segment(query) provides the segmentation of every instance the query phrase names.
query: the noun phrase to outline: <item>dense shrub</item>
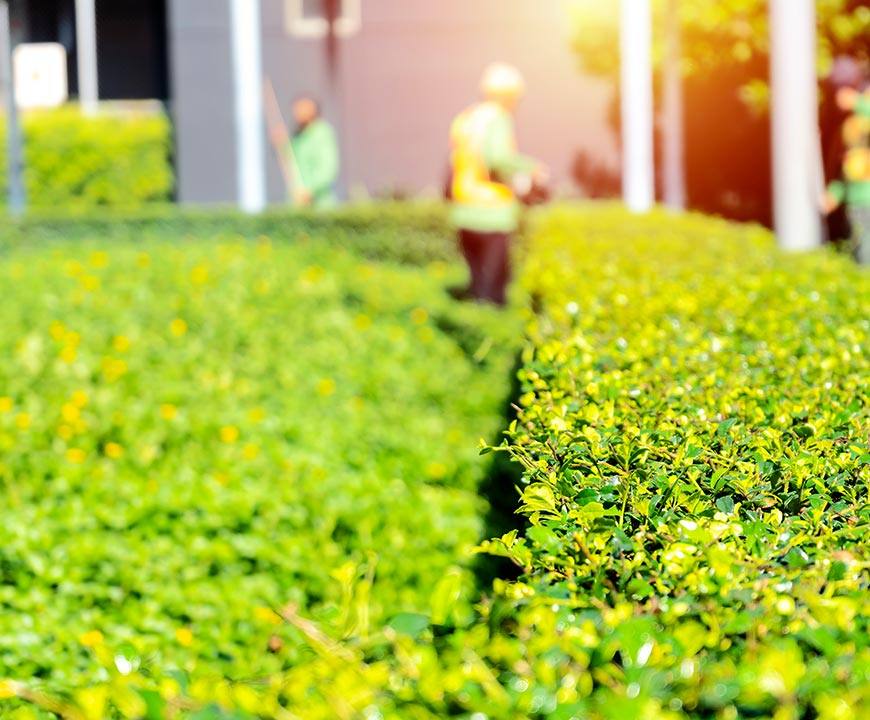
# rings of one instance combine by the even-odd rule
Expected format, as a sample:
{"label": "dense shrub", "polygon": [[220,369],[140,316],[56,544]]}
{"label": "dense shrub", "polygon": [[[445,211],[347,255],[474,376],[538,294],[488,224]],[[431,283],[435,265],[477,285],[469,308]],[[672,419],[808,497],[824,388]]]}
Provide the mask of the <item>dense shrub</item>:
{"label": "dense shrub", "polygon": [[141,242],[151,239],[183,243],[192,238],[222,240],[269,238],[273,241],[344,247],[374,260],[387,259],[410,264],[424,264],[434,261],[448,261],[456,258],[455,244],[443,207],[437,204],[421,203],[417,204],[365,204],[345,206],[326,213],[275,208],[258,215],[247,215],[232,209],[197,209],[160,205],[134,210],[86,210],[79,212],[43,210],[9,222],[0,228],[0,245],[61,244],[99,238],[104,242]]}
{"label": "dense shrub", "polygon": [[[29,203],[37,208],[112,206],[134,208],[150,202],[167,201],[173,189],[174,179],[170,161],[171,131],[166,115],[149,112],[108,112],[95,116],[84,116],[76,106],[54,110],[28,113],[23,118],[26,185]],[[0,196],[6,201],[5,127],[0,127]]]}
{"label": "dense shrub", "polygon": [[[108,696],[117,715],[161,717],[191,710],[197,717],[412,718],[648,719],[768,717],[861,720],[870,710],[868,499],[868,286],[865,274],[834,254],[787,256],[776,251],[767,232],[694,217],[629,218],[616,209],[548,212],[533,234],[521,278],[538,311],[529,316],[516,418],[498,452],[510,454],[523,469],[521,510],[527,525],[481,548],[513,559],[523,572],[517,581],[497,581],[469,617],[453,574],[443,574],[428,601],[382,625],[341,633],[327,616],[314,623],[294,605],[278,608],[286,668],[256,683],[130,666],[108,642],[93,651],[106,667],[106,684],[78,695],[63,709],[101,711]],[[34,684],[6,684],[5,692],[46,707],[56,699],[35,694]]]}
{"label": "dense shrub", "polygon": [[[443,290],[458,269],[440,262],[417,270],[371,262],[333,246],[189,239],[181,247],[170,241],[110,244],[97,241],[11,248],[0,261],[0,295],[11,300],[0,305],[0,623],[0,678],[33,681],[55,688],[79,687],[105,678],[104,658],[116,674],[131,667],[186,670],[194,677],[259,677],[275,674],[294,661],[300,650],[276,635],[276,610],[291,601],[336,633],[364,634],[399,611],[426,610],[431,589],[441,582],[452,600],[469,594],[468,550],[482,538],[478,437],[494,437],[500,427],[520,324],[494,310],[454,303]],[[471,614],[467,599],[450,612]]]}
{"label": "dense shrub", "polygon": [[570,608],[608,608],[601,614],[620,616],[618,660],[605,665],[612,680],[599,679],[602,691],[635,698],[635,708],[652,701],[703,716],[730,708],[741,714],[850,716],[870,709],[868,445],[868,393],[870,330],[870,286],[863,271],[832,255],[785,256],[773,251],[767,233],[699,219],[626,221],[611,213],[581,215],[555,213],[541,229],[524,274],[528,289],[540,299],[542,311],[529,326],[531,342],[524,357],[522,409],[509,437],[511,453],[526,468],[522,510],[532,527],[506,551],[527,569],[521,589]]}

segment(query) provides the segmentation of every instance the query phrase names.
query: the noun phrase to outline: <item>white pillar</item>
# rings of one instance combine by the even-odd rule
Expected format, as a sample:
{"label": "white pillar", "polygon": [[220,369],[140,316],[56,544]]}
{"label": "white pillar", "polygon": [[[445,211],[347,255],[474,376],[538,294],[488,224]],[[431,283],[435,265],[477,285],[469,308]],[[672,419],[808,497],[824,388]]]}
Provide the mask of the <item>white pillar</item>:
{"label": "white pillar", "polygon": [[235,113],[238,200],[241,210],[250,213],[257,213],[266,206],[266,181],[262,62],[261,57],[261,21],[259,0],[230,0],[230,11]]}
{"label": "white pillar", "polygon": [[22,135],[17,110],[12,59],[13,55],[13,41],[11,36],[9,3],[5,0],[0,0],[0,86],[5,94],[4,101],[6,113],[7,152],[8,202],[10,214],[18,216],[26,209],[26,194],[23,175]]}
{"label": "white pillar", "polygon": [[641,213],[650,210],[655,201],[653,139],[652,42],[651,0],[621,0],[621,65],[623,181],[623,194],[625,203],[631,211]]}
{"label": "white pillar", "polygon": [[774,224],[779,243],[784,249],[797,251],[811,249],[821,244],[821,220],[818,208],[821,191],[818,168],[818,108],[816,64],[817,44],[815,6],[813,0],[770,0],[771,53],[772,129],[774,200]]}
{"label": "white pillar", "polygon": [[79,102],[85,114],[92,114],[97,111],[99,98],[98,85],[97,42],[95,0],[76,0],[75,6],[76,14],[76,38]]}
{"label": "white pillar", "polygon": [[666,17],[666,43],[667,47],[663,67],[663,180],[664,202],[669,209],[679,212],[685,209],[686,203],[685,159],[684,142],[682,51],[680,13],[680,4],[682,0],[667,0]]}

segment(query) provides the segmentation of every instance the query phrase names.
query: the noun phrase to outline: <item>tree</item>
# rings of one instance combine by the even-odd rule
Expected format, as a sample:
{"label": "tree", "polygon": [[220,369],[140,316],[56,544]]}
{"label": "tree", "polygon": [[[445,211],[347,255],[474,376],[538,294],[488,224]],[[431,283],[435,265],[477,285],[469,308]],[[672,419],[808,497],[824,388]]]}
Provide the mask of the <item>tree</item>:
{"label": "tree", "polygon": [[[769,176],[766,161],[770,151],[767,110],[769,97],[768,78],[769,27],[767,0],[653,0],[656,30],[653,53],[662,112],[661,125],[665,171],[663,178],[666,199],[679,196],[679,176],[675,174],[681,135],[685,137],[687,172],[693,207],[737,218],[770,222]],[[573,33],[573,44],[583,72],[612,79],[619,86],[618,3],[603,3],[598,0],[569,0]],[[818,73],[823,77],[829,72],[834,57],[844,53],[865,61],[870,60],[866,38],[870,30],[870,11],[865,0],[817,0],[819,27]],[[686,85],[685,136],[679,125],[679,93],[682,86]],[[678,62],[668,49],[677,39],[682,48]],[[711,114],[711,104],[719,111]],[[737,144],[743,152],[733,152]]]}

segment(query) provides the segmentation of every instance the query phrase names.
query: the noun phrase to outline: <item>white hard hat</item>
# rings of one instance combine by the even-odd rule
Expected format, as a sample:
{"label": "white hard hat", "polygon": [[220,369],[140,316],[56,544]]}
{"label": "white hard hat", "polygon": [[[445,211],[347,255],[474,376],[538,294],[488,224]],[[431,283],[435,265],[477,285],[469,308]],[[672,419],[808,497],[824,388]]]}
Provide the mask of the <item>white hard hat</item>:
{"label": "white hard hat", "polygon": [[521,73],[514,67],[508,64],[497,62],[491,64],[485,69],[481,83],[481,90],[486,97],[512,95],[519,96],[525,92],[525,82]]}

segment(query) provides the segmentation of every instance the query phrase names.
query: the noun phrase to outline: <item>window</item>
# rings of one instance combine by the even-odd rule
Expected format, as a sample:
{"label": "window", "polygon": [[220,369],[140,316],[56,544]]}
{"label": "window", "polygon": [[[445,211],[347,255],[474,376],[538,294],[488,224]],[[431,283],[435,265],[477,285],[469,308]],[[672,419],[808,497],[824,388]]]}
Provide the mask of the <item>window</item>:
{"label": "window", "polygon": [[[328,22],[326,16],[326,0],[285,0],[285,17],[287,33],[300,37],[322,38],[328,34]],[[335,31],[338,36],[347,37],[358,32],[361,25],[361,0],[338,0],[339,6],[339,15],[335,22]]]}

